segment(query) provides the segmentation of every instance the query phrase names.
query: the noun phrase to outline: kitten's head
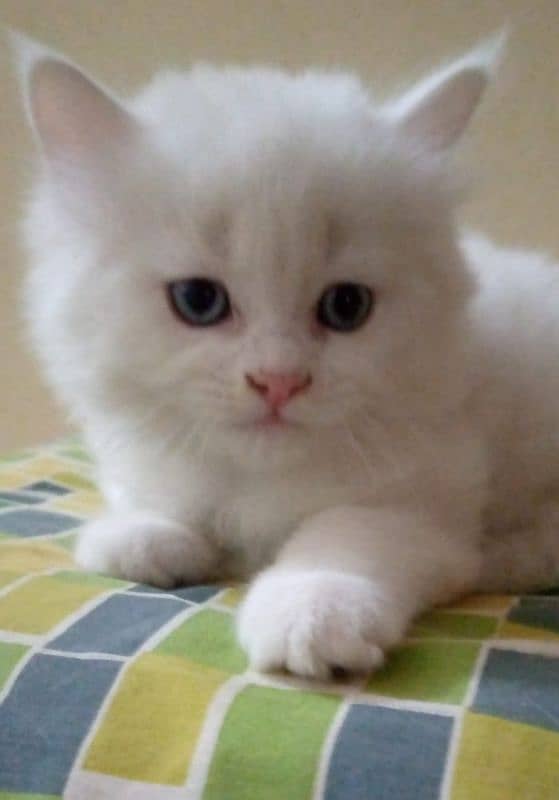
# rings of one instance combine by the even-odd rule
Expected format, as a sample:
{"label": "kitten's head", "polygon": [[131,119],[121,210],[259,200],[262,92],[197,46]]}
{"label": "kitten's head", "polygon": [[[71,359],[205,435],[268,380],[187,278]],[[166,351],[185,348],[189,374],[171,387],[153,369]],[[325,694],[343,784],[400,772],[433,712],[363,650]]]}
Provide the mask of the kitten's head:
{"label": "kitten's head", "polygon": [[188,73],[162,72],[133,100],[122,104],[62,58],[24,42],[22,48],[29,114],[41,153],[41,165],[25,229],[34,261],[26,291],[26,308],[36,344],[55,387],[85,425],[112,418],[118,426],[182,446],[233,449],[239,458],[290,458],[333,429],[359,435],[360,427],[391,417],[414,418],[451,396],[462,313],[473,288],[455,243],[452,188],[447,175],[447,153],[462,133],[485,87],[495,49],[480,50],[435,75],[393,103],[378,107],[352,76],[315,72],[292,75],[277,70],[197,68]]}

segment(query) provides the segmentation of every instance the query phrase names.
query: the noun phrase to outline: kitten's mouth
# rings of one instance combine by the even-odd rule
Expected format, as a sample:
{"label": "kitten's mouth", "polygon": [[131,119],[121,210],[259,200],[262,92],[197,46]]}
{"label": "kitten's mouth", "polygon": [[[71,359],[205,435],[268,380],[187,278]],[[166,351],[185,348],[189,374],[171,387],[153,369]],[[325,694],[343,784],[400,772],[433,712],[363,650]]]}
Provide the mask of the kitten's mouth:
{"label": "kitten's mouth", "polygon": [[248,431],[254,431],[266,433],[278,433],[299,427],[298,423],[292,421],[286,418],[276,411],[272,411],[264,415],[247,421],[241,424],[241,428]]}

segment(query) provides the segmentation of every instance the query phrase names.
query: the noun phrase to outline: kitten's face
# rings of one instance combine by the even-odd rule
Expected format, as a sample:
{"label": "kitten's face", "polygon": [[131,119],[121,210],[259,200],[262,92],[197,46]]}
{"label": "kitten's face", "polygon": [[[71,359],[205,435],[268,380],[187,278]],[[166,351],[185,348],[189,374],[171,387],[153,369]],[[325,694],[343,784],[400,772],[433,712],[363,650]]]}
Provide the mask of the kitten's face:
{"label": "kitten's face", "polygon": [[[38,337],[52,339],[42,347],[55,382],[84,418],[102,412],[136,419],[138,436],[143,429],[164,431],[174,446],[233,447],[239,457],[251,452],[260,462],[282,453],[288,458],[334,427],[357,437],[364,426],[394,415],[413,416],[434,390],[433,382],[449,364],[470,284],[454,244],[446,191],[439,169],[387,117],[374,113],[361,89],[350,80],[320,76],[295,79],[276,73],[202,72],[192,77],[163,76],[132,104],[136,129],[98,153],[80,155],[92,124],[78,138],[81,164],[49,152],[49,132],[40,131],[51,162],[49,175],[37,193],[28,228],[40,262],[29,283],[28,306]],[[105,109],[103,135],[122,124]],[[46,266],[43,250],[48,243],[58,264]],[[41,121],[39,84],[36,117]]]}

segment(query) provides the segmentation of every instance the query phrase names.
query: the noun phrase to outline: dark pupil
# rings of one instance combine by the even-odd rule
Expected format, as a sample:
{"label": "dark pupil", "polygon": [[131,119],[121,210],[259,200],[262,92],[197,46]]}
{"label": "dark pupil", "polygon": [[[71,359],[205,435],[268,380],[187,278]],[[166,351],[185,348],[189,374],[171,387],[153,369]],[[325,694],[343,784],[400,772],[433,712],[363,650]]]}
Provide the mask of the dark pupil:
{"label": "dark pupil", "polygon": [[351,322],[359,314],[362,304],[362,296],[357,287],[350,285],[342,285],[335,290],[333,305],[333,311],[338,318],[346,322]]}
{"label": "dark pupil", "polygon": [[194,279],[189,282],[185,288],[185,300],[189,308],[196,314],[203,314],[209,311],[214,305],[217,299],[217,290],[214,284],[209,281],[201,279]]}

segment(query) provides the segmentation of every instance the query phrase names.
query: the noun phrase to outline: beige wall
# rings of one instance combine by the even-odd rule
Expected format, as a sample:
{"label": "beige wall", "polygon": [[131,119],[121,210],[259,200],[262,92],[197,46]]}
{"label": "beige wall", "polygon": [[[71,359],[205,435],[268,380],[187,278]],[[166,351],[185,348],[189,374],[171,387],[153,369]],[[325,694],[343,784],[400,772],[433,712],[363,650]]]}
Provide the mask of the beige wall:
{"label": "beige wall", "polygon": [[[317,0],[97,0],[0,0],[0,20],[62,50],[121,92],[134,88],[160,63],[188,65],[192,60],[281,63],[295,68],[312,64],[354,68],[385,93],[442,59],[466,49],[510,20],[514,26],[500,84],[489,98],[464,149],[477,154],[472,161],[479,179],[464,212],[465,219],[507,242],[543,247],[559,255],[559,45],[559,0]],[[0,49],[0,182],[3,199],[0,234],[3,273],[0,294],[0,362],[3,385],[0,394],[0,448],[30,444],[59,434],[64,429],[63,416],[56,411],[22,345],[16,297],[23,262],[16,235],[18,214],[31,151],[5,46]]]}

